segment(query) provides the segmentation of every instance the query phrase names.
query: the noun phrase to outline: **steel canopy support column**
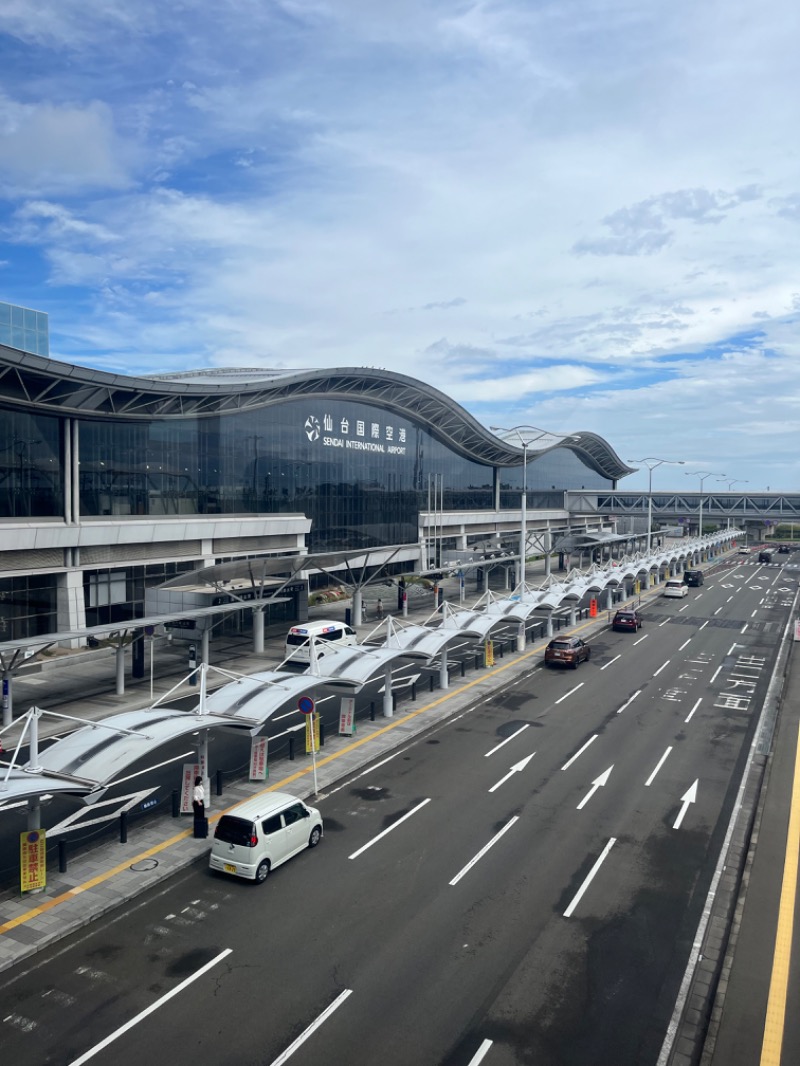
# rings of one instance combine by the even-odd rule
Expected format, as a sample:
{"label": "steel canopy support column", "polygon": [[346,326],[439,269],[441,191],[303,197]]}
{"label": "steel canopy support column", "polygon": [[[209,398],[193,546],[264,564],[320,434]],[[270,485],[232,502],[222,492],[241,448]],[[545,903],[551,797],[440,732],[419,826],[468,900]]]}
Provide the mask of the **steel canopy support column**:
{"label": "steel canopy support column", "polygon": [[210,649],[210,630],[207,628],[203,630],[201,640],[201,662],[206,665],[209,663]]}
{"label": "steel canopy support column", "polygon": [[577,607],[573,605],[570,608],[570,626],[575,626],[577,619]]}
{"label": "steel canopy support column", "polygon": [[352,624],[354,627],[362,624],[362,593],[360,588],[356,588],[353,593],[352,598]]}
{"label": "steel canopy support column", "polygon": [[525,639],[526,633],[525,622],[523,621],[519,623],[517,630],[517,651],[522,653],[525,649]]}
{"label": "steel canopy support column", "polygon": [[13,720],[13,674],[8,670],[4,670],[2,674],[2,723],[3,727],[11,725]]}
{"label": "steel canopy support column", "polygon": [[553,620],[552,611],[548,612],[547,619],[546,637],[552,638],[554,630],[553,629]]}
{"label": "steel canopy support column", "polygon": [[389,718],[393,717],[393,709],[392,675],[391,666],[387,666],[384,677],[383,714],[384,717]]}
{"label": "steel canopy support column", "polygon": [[611,611],[613,604],[613,591],[610,585],[606,590],[606,609]]}
{"label": "steel canopy support column", "polygon": [[254,654],[264,654],[264,641],[265,621],[263,608],[256,608],[253,613],[253,648]]}
{"label": "steel canopy support column", "polygon": [[119,644],[115,649],[116,671],[116,695],[123,695],[125,691],[125,649],[123,644]]}
{"label": "steel canopy support column", "polygon": [[449,689],[449,679],[448,666],[447,649],[442,649],[439,675],[440,687],[443,689]]}

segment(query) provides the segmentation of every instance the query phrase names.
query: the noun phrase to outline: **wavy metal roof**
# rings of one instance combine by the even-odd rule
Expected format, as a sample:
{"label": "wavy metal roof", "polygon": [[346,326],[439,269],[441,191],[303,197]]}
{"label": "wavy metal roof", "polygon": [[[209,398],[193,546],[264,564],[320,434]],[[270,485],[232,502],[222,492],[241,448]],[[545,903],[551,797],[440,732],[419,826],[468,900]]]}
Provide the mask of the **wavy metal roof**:
{"label": "wavy metal roof", "polygon": [[[203,371],[172,377],[138,378],[70,365],[0,345],[0,401],[19,407],[95,419],[136,420],[199,418],[269,407],[289,400],[331,397],[366,402],[406,416],[426,426],[436,438],[466,458],[490,465],[517,466],[523,463],[523,450],[497,438],[457,403],[433,387],[403,374],[369,368],[316,369],[286,372],[247,370],[245,379]],[[581,440],[552,444],[537,451],[534,445],[527,450],[530,458],[556,447],[567,447],[603,476],[614,480],[633,472],[602,437],[588,432],[575,434]]]}

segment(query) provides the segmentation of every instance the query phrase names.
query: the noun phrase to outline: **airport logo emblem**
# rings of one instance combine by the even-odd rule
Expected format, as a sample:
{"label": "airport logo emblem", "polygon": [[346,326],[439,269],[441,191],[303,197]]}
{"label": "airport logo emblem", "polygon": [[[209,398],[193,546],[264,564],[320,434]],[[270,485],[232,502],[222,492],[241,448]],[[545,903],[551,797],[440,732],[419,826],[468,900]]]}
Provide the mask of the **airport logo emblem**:
{"label": "airport logo emblem", "polygon": [[305,431],[310,442],[318,440],[321,432],[319,420],[313,415],[307,418],[304,425]]}

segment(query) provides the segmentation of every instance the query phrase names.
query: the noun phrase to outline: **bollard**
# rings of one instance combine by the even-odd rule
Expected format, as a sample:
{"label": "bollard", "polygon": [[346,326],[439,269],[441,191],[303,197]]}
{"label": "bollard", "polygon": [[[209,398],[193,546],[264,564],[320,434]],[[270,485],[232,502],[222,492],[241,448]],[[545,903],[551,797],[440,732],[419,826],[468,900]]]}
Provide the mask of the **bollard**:
{"label": "bollard", "polygon": [[67,872],[67,842],[63,839],[59,839],[58,844],[59,872],[63,873]]}
{"label": "bollard", "polygon": [[370,701],[370,721],[375,721],[375,705],[374,701]]}
{"label": "bollard", "polygon": [[180,795],[178,789],[172,789],[172,817],[176,818],[180,816]]}
{"label": "bollard", "polygon": [[123,844],[127,843],[127,812],[123,810],[120,814],[120,843]]}
{"label": "bollard", "polygon": [[498,646],[499,650],[500,658],[504,658],[504,645],[501,641]]}
{"label": "bollard", "polygon": [[223,787],[222,770],[218,769],[216,772],[216,783],[215,794],[218,796],[222,796],[223,792]]}
{"label": "bollard", "polygon": [[461,677],[465,677],[466,671],[466,665],[465,660],[462,659],[460,663],[461,673]]}
{"label": "bollard", "polygon": [[411,700],[415,702],[417,698],[416,687],[416,681],[413,681],[411,687]]}
{"label": "bollard", "polygon": [[429,678],[429,689],[432,693],[434,690],[434,679],[432,673]]}
{"label": "bollard", "polygon": [[319,744],[320,748],[324,747],[325,740],[325,736],[324,721],[320,718],[319,727]]}
{"label": "bollard", "polygon": [[295,758],[294,751],[294,736],[290,734],[288,739],[289,749],[289,760],[293,762]]}

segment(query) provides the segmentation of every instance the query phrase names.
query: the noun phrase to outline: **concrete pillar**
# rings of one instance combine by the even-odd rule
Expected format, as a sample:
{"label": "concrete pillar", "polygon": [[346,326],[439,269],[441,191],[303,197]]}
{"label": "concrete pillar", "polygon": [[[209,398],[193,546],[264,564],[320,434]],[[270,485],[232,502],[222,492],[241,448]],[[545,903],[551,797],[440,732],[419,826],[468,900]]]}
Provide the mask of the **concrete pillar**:
{"label": "concrete pillar", "polygon": [[606,609],[611,611],[613,604],[613,591],[611,586],[608,586],[605,591],[606,591]]}
{"label": "concrete pillar", "polygon": [[547,622],[546,635],[549,639],[553,637],[553,625],[552,610],[547,615]]}
{"label": "concrete pillar", "polygon": [[125,691],[125,646],[121,644],[115,649],[116,671],[116,695],[123,695]]}
{"label": "concrete pillar", "polygon": [[206,665],[209,663],[210,647],[210,629],[207,628],[202,631],[201,642],[201,662]]}
{"label": "concrete pillar", "polygon": [[254,654],[263,654],[264,650],[264,637],[265,625],[264,610],[260,608],[253,611],[253,648]]}
{"label": "concrete pillar", "polygon": [[[81,570],[77,569],[57,575],[56,598],[56,617],[58,631],[75,631],[84,629],[86,624],[85,599],[83,585],[83,575]],[[73,638],[69,640],[60,642],[61,647],[81,647],[85,642],[85,638]]]}
{"label": "concrete pillar", "polygon": [[352,626],[358,626],[362,624],[362,591],[358,588],[354,590],[352,598]]}
{"label": "concrete pillar", "polygon": [[577,621],[577,606],[574,605],[570,607],[570,626],[574,626]]}
{"label": "concrete pillar", "polygon": [[392,673],[390,665],[385,669],[384,682],[383,709],[383,716],[387,718],[393,717]]}
{"label": "concrete pillar", "polygon": [[524,621],[519,624],[517,631],[517,651],[522,653],[525,649],[525,636],[526,634],[525,623]]}
{"label": "concrete pillar", "polygon": [[449,689],[448,659],[447,656],[447,650],[443,649],[441,654],[440,669],[439,673],[440,687],[443,689]]}

